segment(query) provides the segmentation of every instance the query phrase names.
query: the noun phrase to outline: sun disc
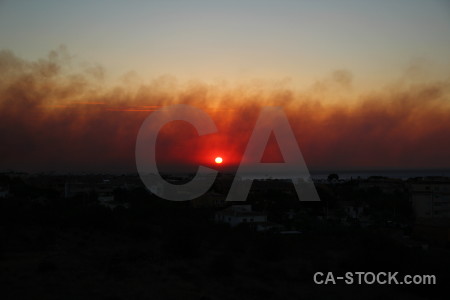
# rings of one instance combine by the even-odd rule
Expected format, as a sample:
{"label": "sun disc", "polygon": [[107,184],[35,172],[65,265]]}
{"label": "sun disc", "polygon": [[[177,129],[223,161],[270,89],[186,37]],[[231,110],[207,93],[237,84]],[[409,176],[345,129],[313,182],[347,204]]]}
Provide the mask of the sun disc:
{"label": "sun disc", "polygon": [[215,163],[220,164],[224,161],[223,160],[221,157],[216,157],[215,159]]}

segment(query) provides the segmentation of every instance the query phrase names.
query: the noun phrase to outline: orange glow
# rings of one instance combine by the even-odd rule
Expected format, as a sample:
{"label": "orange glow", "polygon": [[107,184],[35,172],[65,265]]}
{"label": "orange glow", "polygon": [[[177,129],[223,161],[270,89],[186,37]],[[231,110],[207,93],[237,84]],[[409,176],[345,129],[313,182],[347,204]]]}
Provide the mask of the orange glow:
{"label": "orange glow", "polygon": [[[300,89],[270,83],[233,85],[197,83],[185,85],[155,80],[138,88],[124,86],[100,87],[86,79],[83,85],[62,73],[51,79],[41,75],[53,68],[54,62],[44,60],[38,64],[29,63],[24,66],[21,59],[0,52],[0,65],[17,66],[0,83],[0,136],[7,147],[0,147],[0,165],[2,169],[46,170],[59,166],[63,169],[90,170],[134,171],[136,136],[145,119],[155,111],[164,111],[166,106],[182,103],[204,109],[217,127],[217,132],[203,135],[189,122],[179,120],[167,123],[159,132],[156,149],[158,168],[166,172],[195,172],[199,166],[220,167],[221,171],[233,172],[247,160],[243,156],[263,106],[282,106],[309,169],[315,169],[424,168],[449,168],[450,132],[450,80],[437,81],[394,83],[378,90],[347,93],[338,81],[325,81],[310,88]],[[261,163],[283,163],[278,136],[267,141]],[[32,150],[24,145],[33,145]],[[263,122],[264,127],[272,124]]]}

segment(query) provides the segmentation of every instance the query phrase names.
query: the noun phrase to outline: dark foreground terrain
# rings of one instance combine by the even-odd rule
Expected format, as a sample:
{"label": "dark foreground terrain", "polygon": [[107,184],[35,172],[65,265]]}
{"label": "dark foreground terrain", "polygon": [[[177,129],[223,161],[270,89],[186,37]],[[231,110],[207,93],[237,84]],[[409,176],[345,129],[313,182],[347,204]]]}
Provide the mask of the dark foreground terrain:
{"label": "dark foreground terrain", "polygon": [[[77,196],[67,199],[50,189],[37,189],[22,183],[12,182],[10,186],[20,185],[20,191],[14,196],[0,200],[0,273],[1,299],[222,299],[448,299],[450,276],[450,252],[448,246],[431,244],[424,248],[421,242],[406,242],[401,238],[408,229],[385,225],[363,227],[356,224],[342,224],[334,220],[322,220],[312,216],[316,208],[300,207],[294,209],[306,211],[283,225],[299,232],[286,235],[276,231],[257,232],[250,226],[238,226],[234,228],[214,222],[214,214],[218,208],[192,206],[190,202],[176,203],[157,199],[142,188],[136,188],[126,192],[117,192],[117,199],[127,199],[127,208],[119,206],[112,209],[97,203],[94,196]],[[437,285],[345,285],[342,281],[336,284],[316,285],[313,281],[313,274],[318,271],[342,276],[346,272],[369,272],[391,271],[403,274],[434,274],[437,278]],[[272,219],[283,224],[276,207],[268,208],[273,210]]]}

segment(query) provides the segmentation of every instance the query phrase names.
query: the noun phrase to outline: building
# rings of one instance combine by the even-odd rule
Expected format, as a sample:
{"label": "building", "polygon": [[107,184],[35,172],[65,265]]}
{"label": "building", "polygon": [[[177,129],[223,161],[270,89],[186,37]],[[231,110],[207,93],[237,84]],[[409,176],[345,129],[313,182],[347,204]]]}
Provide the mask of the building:
{"label": "building", "polygon": [[416,218],[446,218],[450,217],[450,178],[438,177],[436,178],[426,178],[414,181],[410,186],[412,205]]}

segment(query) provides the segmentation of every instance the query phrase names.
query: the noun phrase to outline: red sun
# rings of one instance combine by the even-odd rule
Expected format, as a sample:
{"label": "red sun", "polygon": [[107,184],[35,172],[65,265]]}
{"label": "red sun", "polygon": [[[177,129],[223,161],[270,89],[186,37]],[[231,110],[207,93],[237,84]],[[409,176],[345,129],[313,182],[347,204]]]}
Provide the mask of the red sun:
{"label": "red sun", "polygon": [[221,164],[223,161],[222,157],[216,157],[215,160],[216,165],[217,164]]}

